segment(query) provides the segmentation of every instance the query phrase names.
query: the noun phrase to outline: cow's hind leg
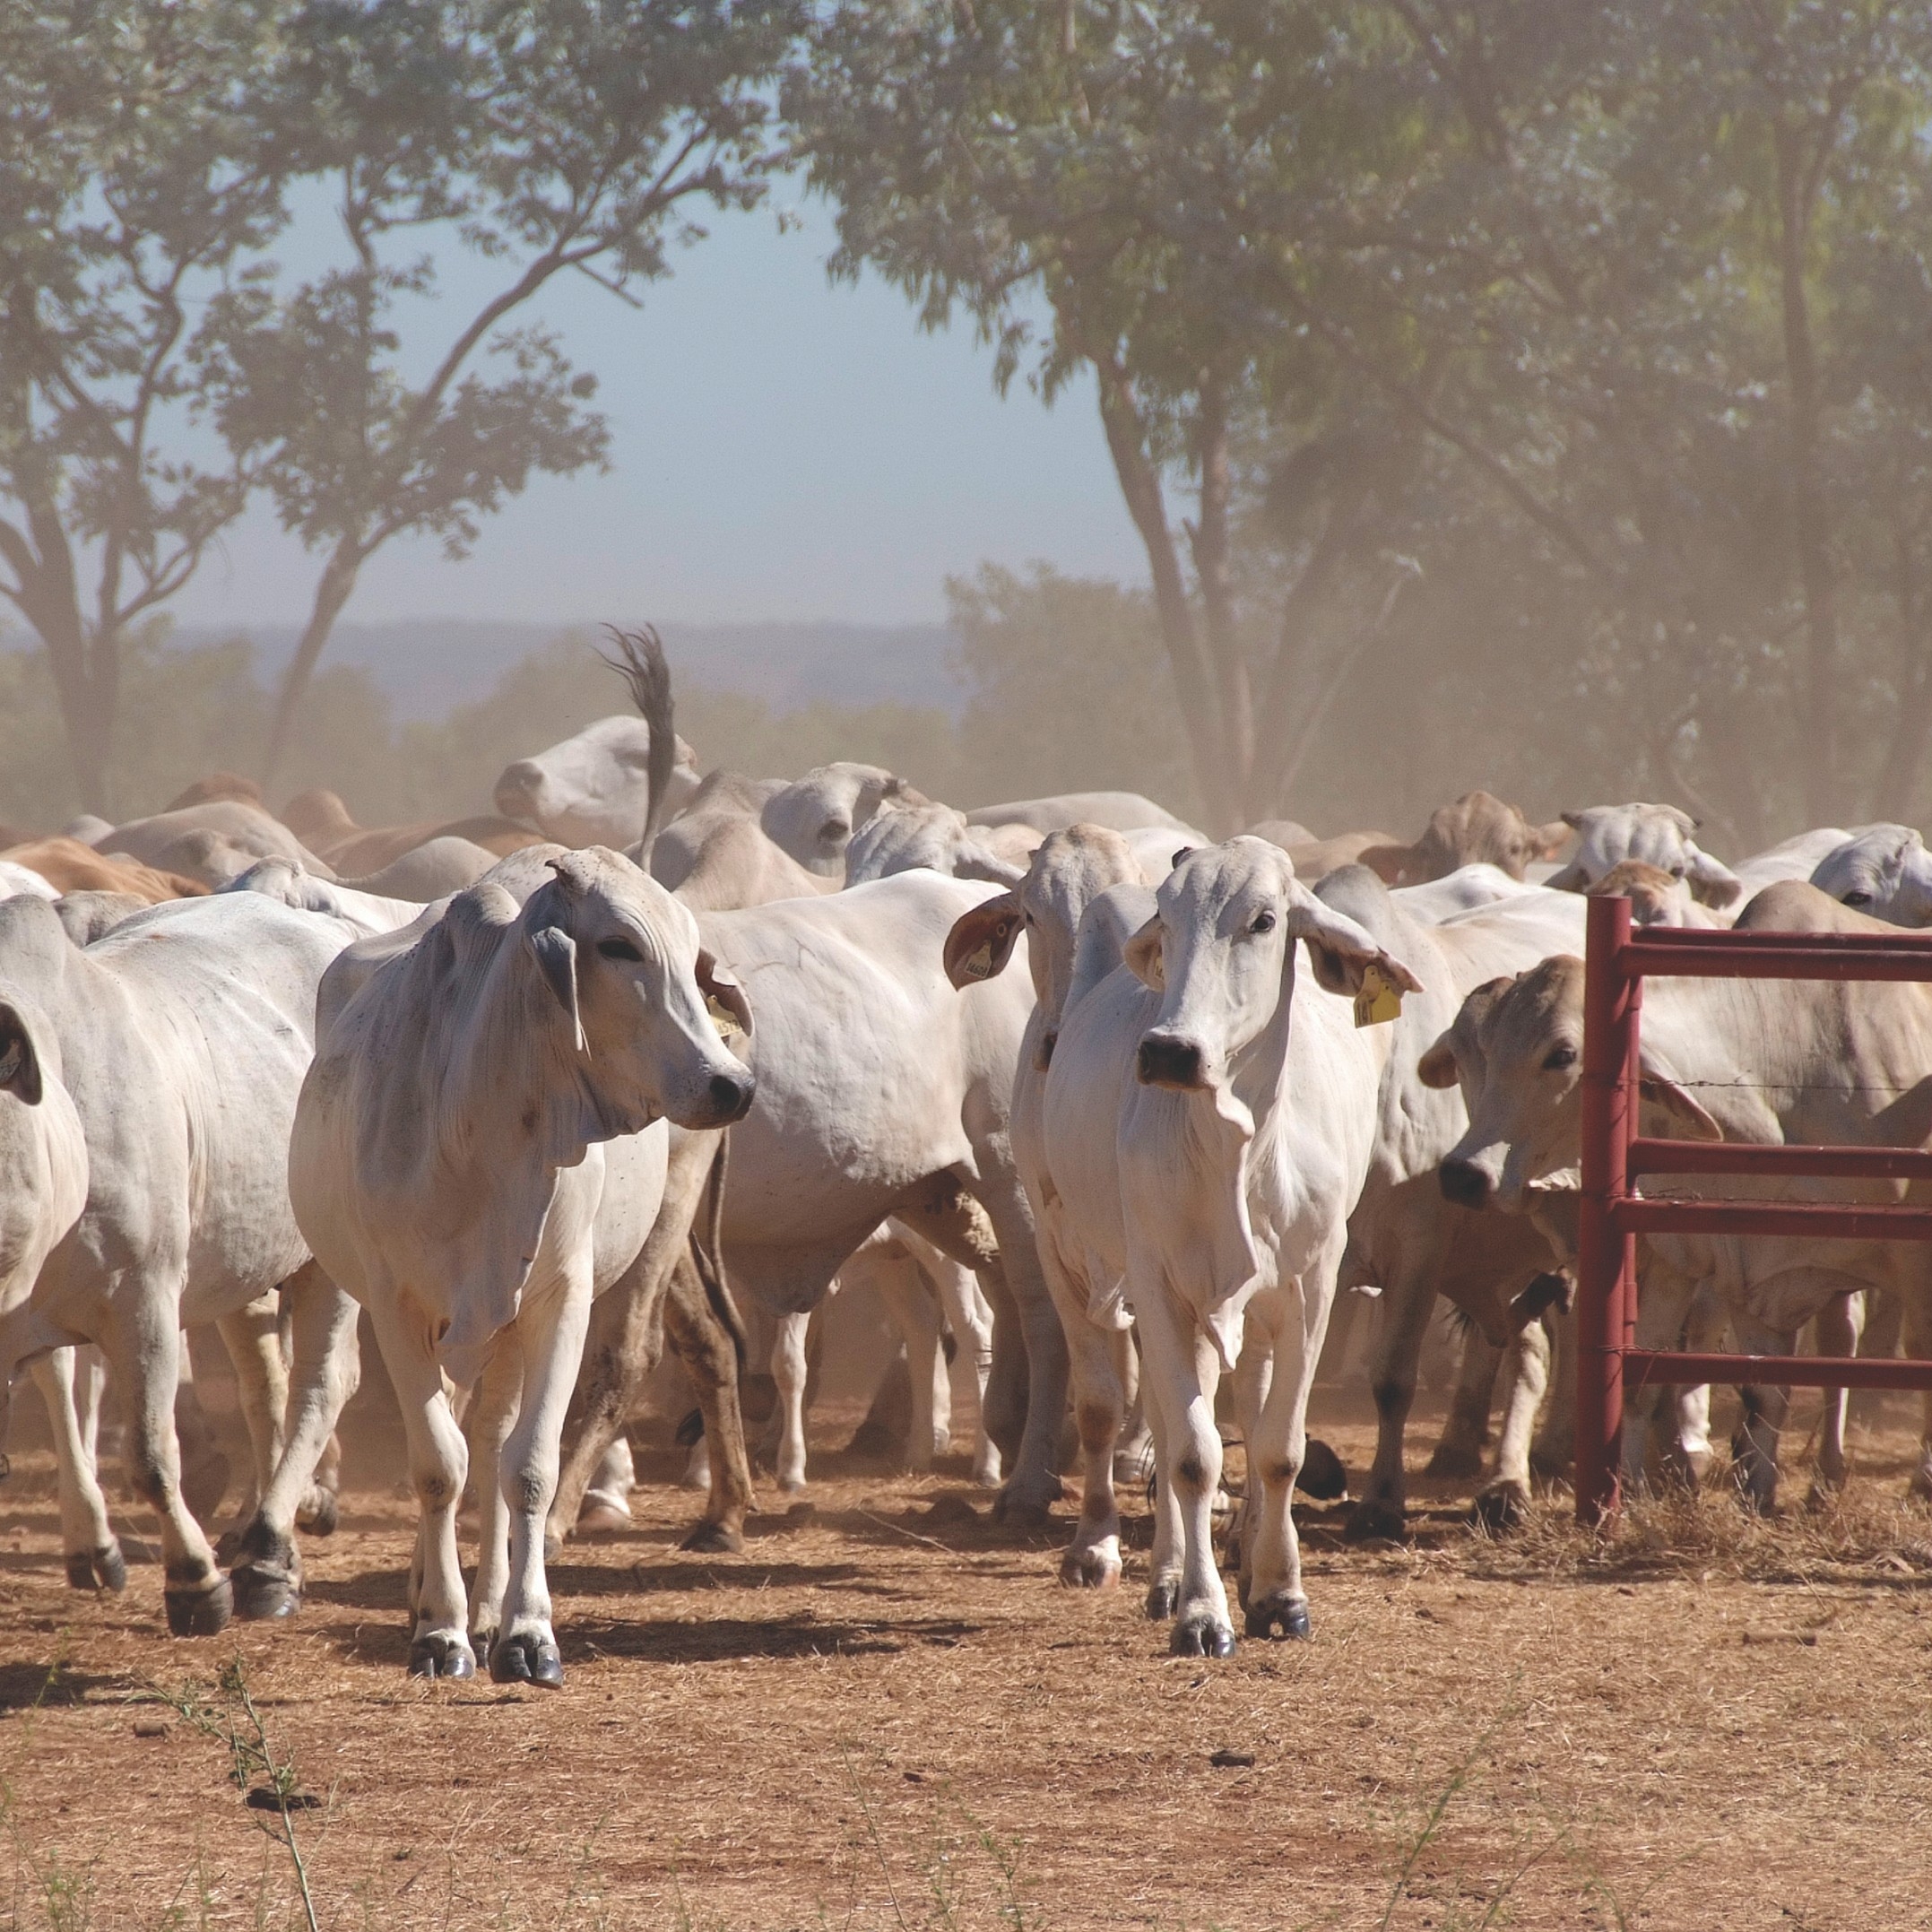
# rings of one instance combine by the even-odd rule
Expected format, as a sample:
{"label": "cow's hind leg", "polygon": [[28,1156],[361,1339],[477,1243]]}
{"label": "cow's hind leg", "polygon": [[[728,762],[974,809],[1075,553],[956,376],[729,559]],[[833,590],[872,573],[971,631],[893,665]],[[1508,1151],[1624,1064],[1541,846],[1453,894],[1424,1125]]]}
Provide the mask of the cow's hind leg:
{"label": "cow's hind leg", "polygon": [[285,1286],[292,1342],[293,1367],[280,1451],[253,1516],[240,1532],[232,1577],[237,1613],[248,1619],[286,1616],[299,1607],[302,1571],[295,1534],[298,1513],[310,1498],[318,1466],[334,1440],[342,1412],[360,1383],[359,1307],[311,1260]]}
{"label": "cow's hind leg", "polygon": [[1380,1329],[1372,1369],[1372,1390],[1377,1414],[1377,1449],[1363,1494],[1350,1511],[1344,1534],[1352,1540],[1401,1538],[1407,1512],[1404,1442],[1407,1421],[1414,1400],[1422,1347],[1437,1300],[1435,1267],[1417,1265],[1407,1255],[1384,1286]]}
{"label": "cow's hind leg", "polygon": [[1478,1325],[1463,1318],[1463,1347],[1447,1419],[1425,1472],[1433,1477],[1466,1477],[1480,1474],[1489,1438],[1490,1416],[1498,1375],[1508,1352],[1494,1344]]}
{"label": "cow's hind leg", "polygon": [[708,1454],[710,1494],[706,1515],[680,1546],[689,1551],[742,1552],[744,1521],[756,1503],[738,1395],[738,1365],[734,1338],[710,1304],[694,1263],[686,1256],[672,1272],[663,1307],[664,1335],[691,1376],[697,1393]]}
{"label": "cow's hind leg", "polygon": [[282,1455],[289,1396],[288,1365],[282,1352],[278,1295],[273,1290],[217,1319],[215,1325],[235,1371],[239,1405],[249,1441],[253,1462],[249,1492],[236,1513],[235,1529],[221,1538],[217,1553],[229,1561],[241,1526],[253,1519]]}
{"label": "cow's hind leg", "polygon": [[775,1477],[782,1492],[796,1494],[806,1486],[807,1451],[804,1425],[806,1390],[808,1377],[807,1339],[811,1316],[793,1313],[776,1319],[769,1369],[776,1388],[778,1437],[775,1460]]}
{"label": "cow's hind leg", "polygon": [[64,1347],[35,1359],[30,1371],[48,1411],[56,1460],[66,1579],[73,1588],[121,1590],[126,1582],[126,1561],[108,1521],[105,1498],[99,1482],[91,1443],[75,1397],[82,1376],[99,1377],[98,1352],[90,1347],[83,1353],[93,1359],[83,1365],[77,1358],[84,1352]]}
{"label": "cow's hind leg", "polygon": [[118,1382],[128,1414],[127,1461],[131,1486],[160,1518],[165,1573],[164,1598],[169,1630],[177,1636],[216,1634],[229,1624],[233,1607],[230,1582],[220,1572],[212,1546],[184,1499],[174,1404],[185,1339],[178,1324],[178,1295],[146,1283],[124,1283],[122,1304],[100,1339]]}

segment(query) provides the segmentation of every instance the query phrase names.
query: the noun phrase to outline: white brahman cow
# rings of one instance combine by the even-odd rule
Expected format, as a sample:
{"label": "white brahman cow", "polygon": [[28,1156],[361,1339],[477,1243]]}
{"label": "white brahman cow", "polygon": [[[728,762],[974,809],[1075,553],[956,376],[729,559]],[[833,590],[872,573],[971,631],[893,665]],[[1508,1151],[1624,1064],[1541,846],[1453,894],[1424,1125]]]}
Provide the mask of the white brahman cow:
{"label": "white brahman cow", "polygon": [[1894,925],[1917,928],[1932,925],[1932,853],[1928,852],[1919,830],[1901,825],[1881,824],[1864,827],[1824,855],[1809,876],[1811,883],[1840,903]]}
{"label": "white brahman cow", "polygon": [[[31,1105],[7,1111],[7,1217],[26,1217],[47,1252],[35,1280],[21,1272],[0,1345],[0,1382],[22,1358],[82,1341],[99,1342],[125,1394],[131,1484],[160,1517],[169,1625],[178,1634],[211,1634],[232,1614],[280,1615],[299,1600],[293,1519],[356,1375],[353,1307],[313,1263],[290,1208],[285,1152],[298,1091],[309,1063],[316,985],[351,931],[252,894],[184,901],[137,914],[82,951],[71,941],[52,906],[29,898],[0,904],[0,984],[16,1022],[0,1062]],[[184,1324],[219,1326],[236,1363],[257,1466],[258,1510],[243,1535],[237,1597],[183,1498],[174,1409]],[[284,1438],[284,1375],[272,1296],[281,1287],[293,1313],[297,1384]],[[76,1214],[65,1193],[75,1124],[84,1139],[84,1202]],[[89,1552],[97,1572],[111,1581],[111,1534],[99,1515]]]}
{"label": "white brahman cow", "polygon": [[1158,1448],[1160,1512],[1150,1609],[1175,1608],[1174,1651],[1225,1656],[1235,1642],[1212,1547],[1210,1514],[1222,1460],[1212,1402],[1219,1375],[1240,1357],[1244,1327],[1256,1331],[1274,1368],[1268,1387],[1241,1389],[1252,1488],[1242,1567],[1249,1633],[1304,1634],[1309,1625],[1289,1503],[1304,1450],[1304,1409],[1346,1243],[1347,1216],[1365,1180],[1375,1136],[1377,1084],[1390,1045],[1384,1027],[1356,1028],[1347,1003],[1315,987],[1295,1001],[1295,941],[1313,937],[1330,948],[1344,983],[1372,964],[1396,987],[1414,986],[1408,969],[1300,885],[1280,847],[1246,836],[1189,853],[1160,885],[1156,917],[1127,943],[1124,965],[1069,1007],[1054,1045],[1044,1115],[1057,1183],[1063,1165],[1099,1194],[1116,1189],[1124,1235],[1125,1295],[1143,1345],[1142,1389]]}
{"label": "white brahman cow", "polygon": [[1546,882],[1553,889],[1586,892],[1620,862],[1637,859],[1685,882],[1699,902],[1718,909],[1741,903],[1743,887],[1737,874],[1700,849],[1693,837],[1699,821],[1676,806],[1637,802],[1563,812],[1563,820],[1577,833],[1577,846],[1569,862]]}
{"label": "white brahman cow", "polygon": [[[645,1252],[664,1191],[668,1121],[709,1130],[739,1119],[752,1101],[753,1075],[725,1046],[707,1003],[749,1028],[745,998],[701,948],[694,918],[635,865],[612,851],[548,852],[541,846],[505,862],[510,877],[544,862],[555,875],[523,902],[495,879],[457,896],[434,924],[351,948],[322,985],[317,1057],[296,1114],[288,1166],[297,1216],[325,1264],[368,1311],[403,1410],[420,1516],[412,1583],[412,1673],[463,1676],[474,1670],[473,1633],[498,1681],[561,1682],[544,1567],[544,1525],[557,1484],[560,1428],[578,1370],[593,1296],[631,1269]],[[481,1559],[472,1616],[456,1557],[455,1516],[469,1459],[446,1391],[480,1382],[478,1434],[500,1462],[500,1481],[481,1488]]]}

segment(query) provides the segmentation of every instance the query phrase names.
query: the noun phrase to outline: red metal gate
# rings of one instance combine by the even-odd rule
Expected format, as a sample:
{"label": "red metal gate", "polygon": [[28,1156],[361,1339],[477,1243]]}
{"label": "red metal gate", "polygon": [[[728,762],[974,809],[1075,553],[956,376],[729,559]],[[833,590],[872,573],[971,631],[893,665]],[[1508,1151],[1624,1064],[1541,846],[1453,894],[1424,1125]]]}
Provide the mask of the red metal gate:
{"label": "red metal gate", "polygon": [[1932,1153],[1922,1149],[1689,1142],[1639,1137],[1638,1087],[1642,979],[1651,976],[1932,981],[1932,933],[1817,934],[1650,928],[1633,936],[1629,899],[1598,897],[1588,907],[1577,1302],[1576,1511],[1581,1522],[1598,1524],[1618,1511],[1624,1382],[1902,1389],[1932,1388],[1932,1362],[1688,1353],[1637,1349],[1634,1239],[1638,1234],[1801,1235],[1863,1239],[1932,1240],[1932,1209],[1906,1206],[1752,1200],[1645,1200],[1632,1183],[1645,1173],[1932,1180]]}

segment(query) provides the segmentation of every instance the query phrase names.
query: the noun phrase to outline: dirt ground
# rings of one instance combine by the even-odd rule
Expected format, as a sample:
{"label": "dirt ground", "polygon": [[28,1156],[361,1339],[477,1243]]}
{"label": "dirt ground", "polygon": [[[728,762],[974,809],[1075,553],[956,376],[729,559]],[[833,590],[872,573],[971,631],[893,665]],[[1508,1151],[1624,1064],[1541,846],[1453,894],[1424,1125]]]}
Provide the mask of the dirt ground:
{"label": "dirt ground", "polygon": [[[1308,1644],[1246,1642],[1230,1663],[1176,1660],[1140,1612],[1147,1522],[1137,1500],[1128,1586],[1094,1597],[1057,1588],[1052,1548],[996,1529],[959,1461],[931,1478],[892,1478],[825,1451],[851,1433],[855,1410],[823,1417],[810,1507],[760,1516],[743,1559],[692,1559],[674,1547],[697,1500],[669,1485],[670,1458],[645,1459],[635,1531],[571,1549],[551,1572],[568,1683],[559,1694],[406,1680],[403,1581],[410,1520],[394,1444],[363,1454],[339,1534],[308,1545],[308,1600],[291,1624],[185,1642],[164,1635],[158,1569],[138,1564],[125,1596],[90,1598],[64,1586],[48,1460],[27,1454],[0,1499],[0,1928],[307,1924],[279,1814],[246,1805],[221,1730],[251,1737],[243,1689],[300,1793],[293,1832],[320,1927],[719,1928],[1145,1926],[1166,1928],[1575,1927],[1844,1928],[1932,1927],[1931,1517],[1902,1503],[1912,1417],[1901,1399],[1854,1436],[1859,1472],[1841,1510],[1803,1512],[1805,1407],[1790,1439],[1788,1517],[1754,1526],[1724,1494],[1636,1511],[1607,1544],[1581,1538],[1554,1499],[1507,1545],[1466,1529],[1467,1487],[1425,1484],[1410,1545],[1345,1547],[1337,1511],[1303,1510],[1315,1633]],[[1359,1470],[1373,1441],[1365,1399],[1318,1394],[1318,1427]],[[1425,1459],[1437,1417],[1417,1415],[1410,1467]]]}

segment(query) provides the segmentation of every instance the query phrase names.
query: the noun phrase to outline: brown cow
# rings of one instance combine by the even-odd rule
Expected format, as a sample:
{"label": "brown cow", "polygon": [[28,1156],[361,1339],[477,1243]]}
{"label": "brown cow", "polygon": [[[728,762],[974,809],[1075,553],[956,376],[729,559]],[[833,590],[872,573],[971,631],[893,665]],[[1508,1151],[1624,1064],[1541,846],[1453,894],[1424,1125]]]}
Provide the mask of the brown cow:
{"label": "brown cow", "polygon": [[1571,828],[1559,820],[1542,827],[1530,822],[1520,810],[1480,790],[1467,793],[1433,813],[1422,836],[1408,845],[1382,834],[1354,833],[1302,846],[1288,845],[1298,879],[1310,884],[1352,862],[1366,865],[1391,886],[1416,885],[1443,878],[1466,865],[1484,862],[1496,866],[1514,879],[1522,879],[1530,862],[1554,857],[1571,836]]}
{"label": "brown cow", "polygon": [[50,836],[13,846],[0,855],[35,872],[63,894],[76,891],[103,891],[129,894],[149,904],[208,893],[209,887],[181,875],[155,870],[126,856],[106,856],[79,841],[66,836]]}
{"label": "brown cow", "polygon": [[364,828],[356,823],[341,797],[326,788],[315,788],[298,794],[284,805],[280,819],[303,843],[342,878],[359,878],[379,871],[432,838],[446,836],[463,837],[500,857],[542,842],[541,835],[502,817],[486,814],[452,821],[424,821],[378,828]]}

